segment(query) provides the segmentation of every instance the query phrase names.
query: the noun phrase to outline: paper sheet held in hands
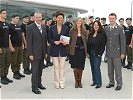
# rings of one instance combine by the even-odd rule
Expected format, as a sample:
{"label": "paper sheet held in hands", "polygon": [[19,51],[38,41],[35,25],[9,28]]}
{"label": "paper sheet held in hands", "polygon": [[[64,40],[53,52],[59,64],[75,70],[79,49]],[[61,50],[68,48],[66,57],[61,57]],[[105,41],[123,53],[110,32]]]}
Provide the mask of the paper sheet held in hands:
{"label": "paper sheet held in hands", "polygon": [[70,41],[70,37],[61,35],[60,37],[60,41],[65,42],[69,42]]}

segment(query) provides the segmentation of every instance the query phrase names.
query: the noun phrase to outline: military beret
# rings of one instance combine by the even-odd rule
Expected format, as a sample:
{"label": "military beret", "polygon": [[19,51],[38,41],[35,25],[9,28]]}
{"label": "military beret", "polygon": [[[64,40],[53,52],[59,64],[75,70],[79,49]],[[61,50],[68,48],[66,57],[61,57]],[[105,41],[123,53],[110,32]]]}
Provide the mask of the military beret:
{"label": "military beret", "polygon": [[68,15],[67,18],[72,18],[72,15]]}
{"label": "military beret", "polygon": [[96,17],[95,20],[100,20],[100,18],[98,17]]}
{"label": "military beret", "polygon": [[56,16],[56,13],[54,13],[53,12],[52,17]]}
{"label": "military beret", "polygon": [[90,16],[89,19],[91,18],[95,18],[92,16]]}
{"label": "military beret", "polygon": [[30,12],[30,16],[34,16],[34,13],[36,12],[32,12],[31,14]]}
{"label": "military beret", "polygon": [[128,17],[130,18],[126,18],[126,22],[128,20],[132,21],[132,18]]}
{"label": "military beret", "polygon": [[42,18],[42,20],[46,20],[46,18]]}
{"label": "military beret", "polygon": [[0,9],[0,13],[2,13],[2,12],[7,10],[3,9]]}
{"label": "military beret", "polygon": [[120,18],[119,21],[122,20],[124,20],[124,18]]}
{"label": "military beret", "polygon": [[101,18],[101,20],[105,20],[106,22],[106,18],[102,17],[104,18]]}
{"label": "military beret", "polygon": [[52,20],[53,19],[49,17],[45,19],[47,20],[46,21]]}
{"label": "military beret", "polygon": [[11,18],[19,17],[19,14],[17,13],[13,13],[11,16]]}
{"label": "military beret", "polygon": [[30,16],[27,15],[23,15],[22,18],[26,18]]}

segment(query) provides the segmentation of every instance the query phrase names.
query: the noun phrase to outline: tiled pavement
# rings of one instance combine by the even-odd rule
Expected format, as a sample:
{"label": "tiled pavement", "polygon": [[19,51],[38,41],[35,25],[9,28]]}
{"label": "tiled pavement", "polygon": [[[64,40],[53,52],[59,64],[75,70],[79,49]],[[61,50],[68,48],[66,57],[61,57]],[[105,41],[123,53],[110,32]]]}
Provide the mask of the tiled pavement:
{"label": "tiled pavement", "polygon": [[[107,64],[102,62],[101,68],[102,76],[102,81],[103,83],[101,88],[99,89],[95,89],[95,87],[90,86],[92,82],[91,81],[91,73],[89,60],[87,58],[86,62],[85,71],[84,69],[82,81],[83,87],[82,89],[75,89],[74,86],[74,79],[73,72],[68,63],[67,61],[65,64],[65,72],[66,80],[65,89],[56,89],[54,86],[53,81],[54,77],[53,66],[51,67],[49,67],[43,70],[43,76],[42,78],[43,82],[42,82],[44,86],[46,86],[47,89],[45,90],[41,90],[42,93],[39,95],[37,95],[32,92],[31,91],[31,75],[26,75],[26,77],[20,80],[16,80],[12,78],[12,74],[11,70],[8,76],[9,78],[13,79],[14,82],[6,86],[2,85],[1,94],[1,98],[4,99],[132,99],[132,95],[133,95],[132,91],[133,89],[132,84],[133,79],[132,75],[132,71],[125,69],[121,70],[123,71],[123,85],[122,90],[118,91],[115,91],[115,87],[114,87],[110,89],[106,89],[106,86],[108,83]],[[23,73],[23,70],[20,71]]]}

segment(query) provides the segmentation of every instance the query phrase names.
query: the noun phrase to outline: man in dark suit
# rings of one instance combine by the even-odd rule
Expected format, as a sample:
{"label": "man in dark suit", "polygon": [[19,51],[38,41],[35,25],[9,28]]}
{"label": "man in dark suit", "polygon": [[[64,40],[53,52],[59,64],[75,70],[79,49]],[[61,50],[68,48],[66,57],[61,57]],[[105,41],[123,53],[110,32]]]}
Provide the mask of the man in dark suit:
{"label": "man in dark suit", "polygon": [[41,84],[42,68],[43,69],[44,58],[46,57],[47,47],[47,36],[46,27],[42,25],[41,26],[42,17],[42,13],[38,12],[35,12],[34,16],[35,18],[35,22],[28,26],[27,29],[27,35],[26,33],[27,39],[27,54],[30,60],[31,60],[32,74],[32,80],[31,78],[32,86],[32,92],[34,92],[36,94],[41,94],[41,91],[40,93],[39,89],[43,89],[43,90],[47,89]]}

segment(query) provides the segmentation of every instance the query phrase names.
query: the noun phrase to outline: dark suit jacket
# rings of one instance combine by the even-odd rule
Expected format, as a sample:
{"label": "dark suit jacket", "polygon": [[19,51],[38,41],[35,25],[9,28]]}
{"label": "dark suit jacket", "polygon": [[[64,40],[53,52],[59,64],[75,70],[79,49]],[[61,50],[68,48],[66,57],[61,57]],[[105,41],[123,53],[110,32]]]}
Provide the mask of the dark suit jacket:
{"label": "dark suit jacket", "polygon": [[44,57],[47,52],[47,36],[46,27],[42,25],[41,28],[42,26],[42,35],[38,28],[36,24],[34,23],[36,22],[32,23],[32,24],[28,26],[26,31],[27,31],[26,37],[28,38],[26,38],[27,44],[27,54],[28,56],[33,55],[34,57],[34,59],[42,59],[42,57]]}
{"label": "dark suit jacket", "polygon": [[60,34],[58,34],[57,27],[57,25],[52,25],[49,30],[48,35],[48,39],[49,43],[51,43],[50,55],[53,57],[59,57],[60,54],[61,57],[65,57],[67,54],[66,50],[66,46],[62,45],[64,44],[60,44],[58,45],[54,44],[54,41],[59,41],[60,39],[60,37],[61,35],[68,36],[69,32],[69,30],[67,26],[63,25],[62,26],[62,30]]}

